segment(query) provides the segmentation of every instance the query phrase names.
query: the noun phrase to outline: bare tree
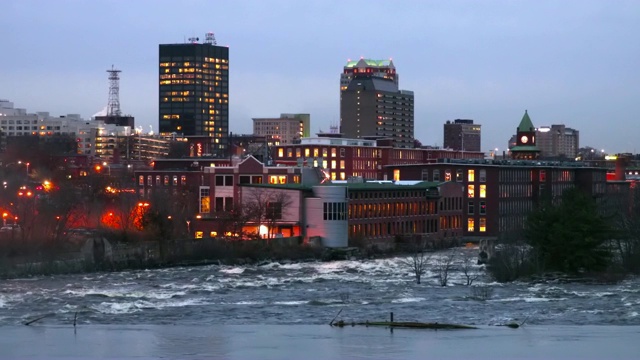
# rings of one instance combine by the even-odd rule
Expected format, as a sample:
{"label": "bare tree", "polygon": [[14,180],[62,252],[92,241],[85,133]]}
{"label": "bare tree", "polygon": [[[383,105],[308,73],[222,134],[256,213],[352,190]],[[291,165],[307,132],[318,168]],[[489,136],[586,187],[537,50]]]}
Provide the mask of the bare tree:
{"label": "bare tree", "polygon": [[274,236],[277,223],[282,219],[284,210],[293,203],[287,192],[278,189],[274,189],[263,187],[252,187],[247,189],[248,194],[244,201],[242,206],[244,213],[249,220],[254,222],[259,230],[262,224],[266,224],[268,228],[268,232],[267,236],[270,238]]}
{"label": "bare tree", "polygon": [[472,253],[468,251],[464,251],[462,261],[460,269],[465,277],[466,281],[466,286],[472,285],[474,281],[480,277],[480,273],[476,271],[474,264],[476,256]]}
{"label": "bare tree", "polygon": [[435,268],[440,286],[447,286],[449,278],[450,271],[453,270],[455,258],[455,254],[451,254],[440,258],[436,263]]}
{"label": "bare tree", "polygon": [[410,269],[415,274],[416,284],[421,284],[421,276],[425,273],[428,262],[432,254],[427,252],[427,240],[423,238],[414,238],[406,242],[406,247],[410,252],[409,257],[401,260],[402,264]]}

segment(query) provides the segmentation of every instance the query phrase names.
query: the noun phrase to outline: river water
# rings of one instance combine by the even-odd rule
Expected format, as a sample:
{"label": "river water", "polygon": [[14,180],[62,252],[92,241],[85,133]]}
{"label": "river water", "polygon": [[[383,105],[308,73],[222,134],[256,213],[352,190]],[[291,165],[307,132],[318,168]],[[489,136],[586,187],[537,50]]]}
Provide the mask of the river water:
{"label": "river water", "polygon": [[[341,310],[339,318],[347,321],[386,320],[393,311],[397,321],[447,322],[481,326],[485,334],[503,333],[507,328],[492,325],[526,321],[522,330],[547,334],[566,331],[567,326],[586,340],[599,331],[610,334],[629,330],[637,336],[640,331],[640,279],[634,278],[615,284],[564,283],[560,282],[498,284],[487,277],[482,266],[474,265],[471,270],[480,276],[471,286],[465,286],[466,278],[461,270],[463,258],[475,250],[456,249],[432,255],[421,285],[416,284],[411,270],[400,257],[370,260],[299,263],[268,263],[246,266],[216,265],[103,273],[48,276],[0,281],[0,333],[22,334],[28,340],[37,335],[50,339],[71,329],[76,313],[78,328],[82,333],[103,332],[102,338],[116,341],[123,328],[137,334],[156,334],[168,325],[180,330],[175,334],[234,333],[273,336],[293,327],[300,336],[296,343],[316,337],[330,341],[343,332],[355,343],[374,334],[388,338],[388,330],[365,328],[333,329],[325,325]],[[437,267],[450,255],[455,255],[454,269],[450,271],[448,287],[439,286]],[[489,289],[490,297],[485,300],[478,299],[474,286]],[[5,353],[0,347],[0,355],[40,356],[38,353]],[[43,315],[48,316],[27,327],[20,325]],[[47,329],[31,334],[31,328]],[[222,357],[244,358],[226,353]],[[611,338],[621,339],[621,334],[617,334]],[[198,354],[216,355],[205,351]],[[596,331],[584,331],[595,326]],[[61,350],[60,356],[70,355]],[[416,336],[415,331],[404,332]],[[188,356],[186,352],[174,356]]]}

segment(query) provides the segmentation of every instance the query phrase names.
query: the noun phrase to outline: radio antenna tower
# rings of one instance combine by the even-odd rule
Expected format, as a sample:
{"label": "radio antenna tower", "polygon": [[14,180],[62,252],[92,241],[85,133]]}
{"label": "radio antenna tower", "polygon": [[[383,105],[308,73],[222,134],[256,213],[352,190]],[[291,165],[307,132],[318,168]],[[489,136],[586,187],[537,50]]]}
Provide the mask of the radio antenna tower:
{"label": "radio antenna tower", "polygon": [[121,71],[114,68],[113,64],[111,69],[106,71],[109,73],[109,95],[107,107],[107,116],[121,116],[121,112],[119,98],[119,74]]}

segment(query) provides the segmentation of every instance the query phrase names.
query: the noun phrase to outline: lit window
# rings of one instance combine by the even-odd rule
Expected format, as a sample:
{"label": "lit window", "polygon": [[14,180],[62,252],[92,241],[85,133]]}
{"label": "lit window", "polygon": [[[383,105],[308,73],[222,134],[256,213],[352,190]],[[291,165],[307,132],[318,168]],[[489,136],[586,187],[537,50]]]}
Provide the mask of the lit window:
{"label": "lit window", "polygon": [[308,148],[307,147],[304,151],[305,157],[309,157],[310,155],[310,149]]}
{"label": "lit window", "polygon": [[444,181],[451,181],[452,177],[452,175],[451,170],[447,169],[446,171],[445,169],[445,176]]}
{"label": "lit window", "polygon": [[463,170],[459,169],[456,172],[456,181],[458,182],[462,182],[463,176]]}
{"label": "lit window", "polygon": [[345,172],[340,172],[340,178],[341,180],[345,180],[346,179],[346,175]]}
{"label": "lit window", "polygon": [[482,232],[486,232],[486,218],[480,218],[479,221],[479,231]]}
{"label": "lit window", "polygon": [[393,181],[399,181],[400,179],[400,170],[398,169],[394,169],[393,174]]}
{"label": "lit window", "polygon": [[474,232],[475,230],[475,226],[474,219],[472,218],[468,218],[468,232]]}
{"label": "lit window", "polygon": [[337,149],[335,148],[331,148],[331,157],[336,157],[337,153]]}
{"label": "lit window", "polygon": [[467,194],[468,192],[468,198],[474,198],[475,196],[475,185],[468,185],[468,189]]}
{"label": "lit window", "polygon": [[468,170],[468,182],[474,182],[475,180],[475,170],[470,170],[472,169]]}
{"label": "lit window", "polygon": [[196,239],[200,239],[203,238],[203,231],[196,231],[195,233],[195,237]]}
{"label": "lit window", "polygon": [[278,151],[278,157],[282,158],[283,156],[284,158],[284,150],[283,148],[279,148]]}
{"label": "lit window", "polygon": [[340,169],[345,169],[345,162],[344,160],[340,160]]}
{"label": "lit window", "polygon": [[482,184],[479,189],[480,191],[479,197],[482,198],[486,198],[486,185]]}
{"label": "lit window", "polygon": [[332,160],[331,163],[331,169],[336,169],[336,160]]}

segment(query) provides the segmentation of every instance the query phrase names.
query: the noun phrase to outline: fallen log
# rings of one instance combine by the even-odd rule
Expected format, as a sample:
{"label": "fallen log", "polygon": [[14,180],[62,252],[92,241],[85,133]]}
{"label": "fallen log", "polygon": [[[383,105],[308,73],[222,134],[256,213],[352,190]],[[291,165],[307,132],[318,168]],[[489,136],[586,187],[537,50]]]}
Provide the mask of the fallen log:
{"label": "fallen log", "polygon": [[348,326],[376,326],[394,328],[405,328],[424,329],[447,330],[470,329],[477,329],[477,327],[467,325],[455,324],[440,323],[406,322],[389,322],[385,321],[375,322],[354,322],[348,323],[342,320],[335,322],[331,326],[341,327]]}

